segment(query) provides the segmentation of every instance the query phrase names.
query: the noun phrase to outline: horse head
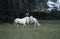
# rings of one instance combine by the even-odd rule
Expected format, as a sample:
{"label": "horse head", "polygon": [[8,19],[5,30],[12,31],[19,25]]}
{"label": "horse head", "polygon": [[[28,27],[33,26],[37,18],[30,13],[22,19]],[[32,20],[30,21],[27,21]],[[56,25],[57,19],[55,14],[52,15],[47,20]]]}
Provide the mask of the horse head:
{"label": "horse head", "polygon": [[30,18],[29,17],[25,17],[26,21],[26,24],[29,24],[30,20]]}

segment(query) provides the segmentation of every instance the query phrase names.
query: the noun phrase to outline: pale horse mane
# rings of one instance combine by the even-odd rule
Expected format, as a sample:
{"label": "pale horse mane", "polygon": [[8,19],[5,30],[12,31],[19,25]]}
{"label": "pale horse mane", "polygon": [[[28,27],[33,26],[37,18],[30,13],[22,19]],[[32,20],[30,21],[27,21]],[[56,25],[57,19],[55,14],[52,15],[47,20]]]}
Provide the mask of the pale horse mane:
{"label": "pale horse mane", "polygon": [[30,21],[31,25],[33,22],[35,26],[40,26],[40,25],[37,19],[32,16],[30,16]]}

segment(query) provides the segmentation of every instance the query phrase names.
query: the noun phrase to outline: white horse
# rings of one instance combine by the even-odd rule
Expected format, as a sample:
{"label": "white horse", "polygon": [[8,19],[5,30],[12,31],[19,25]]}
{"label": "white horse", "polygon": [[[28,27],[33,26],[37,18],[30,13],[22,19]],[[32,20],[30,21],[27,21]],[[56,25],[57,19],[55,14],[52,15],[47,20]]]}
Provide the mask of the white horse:
{"label": "white horse", "polygon": [[34,26],[40,26],[40,25],[37,19],[32,16],[30,16],[30,24],[34,24]]}
{"label": "white horse", "polygon": [[14,21],[14,23],[15,23],[17,27],[21,24],[23,24],[23,28],[24,26],[25,28],[26,24],[29,24],[29,17],[25,17],[21,19],[20,18],[16,18]]}

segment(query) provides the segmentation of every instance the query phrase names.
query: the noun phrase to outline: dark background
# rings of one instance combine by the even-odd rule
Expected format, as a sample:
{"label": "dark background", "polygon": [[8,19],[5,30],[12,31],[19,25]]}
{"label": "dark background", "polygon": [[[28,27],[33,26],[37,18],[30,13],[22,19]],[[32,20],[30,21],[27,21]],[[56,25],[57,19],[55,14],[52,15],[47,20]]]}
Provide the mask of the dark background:
{"label": "dark background", "polygon": [[[4,22],[13,23],[14,19],[18,17],[18,18],[22,18],[25,17],[26,12],[28,12],[29,11],[30,15],[32,15],[38,19],[40,19],[40,20],[60,20],[60,11],[58,11],[55,9],[50,12],[48,11],[48,12],[43,10],[42,12],[39,10],[42,9],[43,6],[43,9],[47,9],[48,7],[46,3],[47,2],[47,0],[0,0],[0,23],[4,23]],[[56,2],[56,0],[51,0],[53,1]],[[43,3],[43,4],[40,4],[40,3]],[[38,6],[39,8],[36,7]],[[28,11],[27,11],[28,8]],[[39,9],[39,8],[41,8]],[[36,10],[36,11],[35,10]]]}

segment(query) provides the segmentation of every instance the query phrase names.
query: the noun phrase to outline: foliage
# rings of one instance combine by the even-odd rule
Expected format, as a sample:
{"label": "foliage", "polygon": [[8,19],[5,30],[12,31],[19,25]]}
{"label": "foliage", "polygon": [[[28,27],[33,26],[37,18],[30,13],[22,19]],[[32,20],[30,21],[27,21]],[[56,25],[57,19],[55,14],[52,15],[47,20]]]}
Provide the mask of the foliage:
{"label": "foliage", "polygon": [[[28,9],[30,13],[30,15],[32,15],[37,18],[41,19],[54,19],[58,18],[59,20],[60,14],[59,12],[54,12],[56,11],[49,13],[45,12],[41,12],[39,10],[43,8],[44,8],[45,10],[47,0],[43,1],[45,0],[1,0],[0,3],[0,20],[1,18],[0,23],[3,22],[7,22],[12,23],[13,21],[16,17],[21,18],[23,18],[24,17],[27,10]],[[32,12],[34,9],[35,11],[35,9],[39,11],[39,12]],[[42,4],[41,5],[41,3],[42,3]],[[44,6],[45,7],[43,7],[43,6]],[[56,17],[54,17],[54,16],[55,16]],[[52,18],[52,17],[53,17],[53,18]]]}

